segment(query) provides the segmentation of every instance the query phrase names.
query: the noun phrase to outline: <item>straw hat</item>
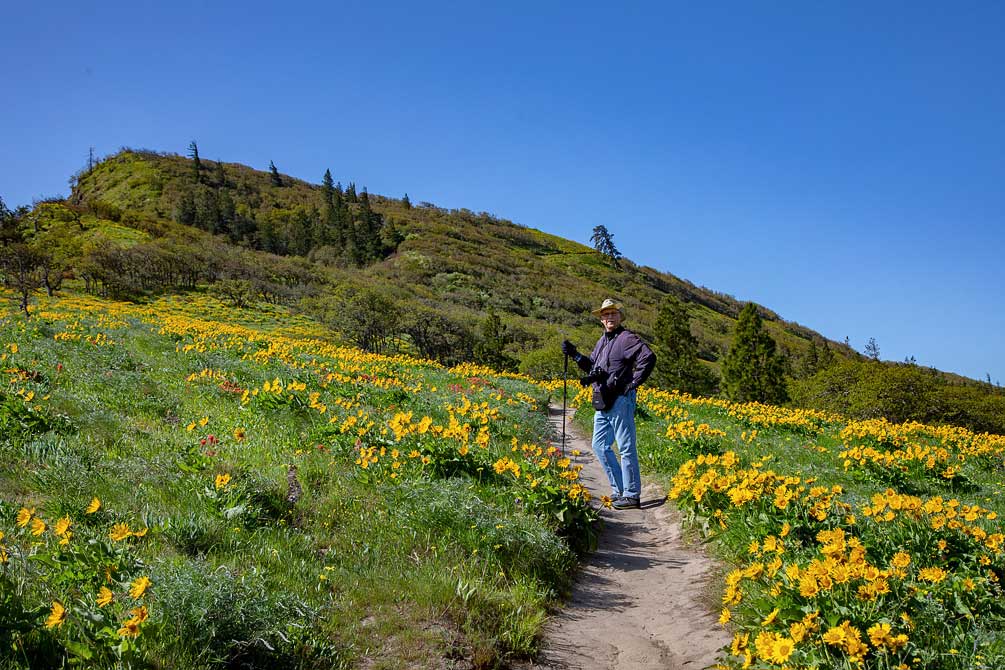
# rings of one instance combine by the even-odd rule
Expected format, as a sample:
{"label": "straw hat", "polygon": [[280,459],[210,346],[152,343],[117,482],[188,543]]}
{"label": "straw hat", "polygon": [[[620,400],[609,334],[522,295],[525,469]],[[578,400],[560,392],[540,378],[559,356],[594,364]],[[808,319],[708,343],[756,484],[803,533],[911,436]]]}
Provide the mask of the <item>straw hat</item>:
{"label": "straw hat", "polygon": [[623,304],[607,297],[602,303],[601,307],[591,312],[593,315],[599,317],[602,312],[612,309],[618,310],[621,314],[622,318],[624,318]]}

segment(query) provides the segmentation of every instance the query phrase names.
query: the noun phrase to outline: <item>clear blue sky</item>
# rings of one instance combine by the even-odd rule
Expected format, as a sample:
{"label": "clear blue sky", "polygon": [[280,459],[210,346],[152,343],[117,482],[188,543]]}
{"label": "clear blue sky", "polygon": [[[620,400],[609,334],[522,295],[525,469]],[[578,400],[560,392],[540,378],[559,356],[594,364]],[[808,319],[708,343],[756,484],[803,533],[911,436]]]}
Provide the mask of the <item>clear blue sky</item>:
{"label": "clear blue sky", "polygon": [[68,191],[67,177],[84,165],[89,146],[103,156],[125,146],[181,153],[196,138],[202,156],[266,168],[272,159],[282,172],[318,183],[324,170],[376,193],[485,212],[586,243],[598,223],[607,226],[624,255],[743,300],[752,300],[860,350],[874,336],[885,360],[915,356],[921,364],[1005,383],[1005,8],[1002,3],[761,3],[577,3],[366,3],[134,2],[11,3],[4,9],[0,61],[0,194],[10,206]]}

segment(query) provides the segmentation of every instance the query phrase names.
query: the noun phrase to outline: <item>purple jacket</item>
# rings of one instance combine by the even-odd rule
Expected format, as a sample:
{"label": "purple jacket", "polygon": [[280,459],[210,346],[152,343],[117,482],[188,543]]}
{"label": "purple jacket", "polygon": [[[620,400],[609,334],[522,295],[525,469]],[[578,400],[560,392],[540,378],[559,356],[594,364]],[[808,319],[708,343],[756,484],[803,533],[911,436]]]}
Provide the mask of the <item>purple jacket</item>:
{"label": "purple jacket", "polygon": [[595,368],[599,368],[607,373],[607,387],[617,390],[619,395],[636,388],[646,381],[655,366],[656,358],[650,348],[632,331],[620,327],[614,331],[602,334],[589,357],[581,356],[576,362],[582,370],[589,372]]}

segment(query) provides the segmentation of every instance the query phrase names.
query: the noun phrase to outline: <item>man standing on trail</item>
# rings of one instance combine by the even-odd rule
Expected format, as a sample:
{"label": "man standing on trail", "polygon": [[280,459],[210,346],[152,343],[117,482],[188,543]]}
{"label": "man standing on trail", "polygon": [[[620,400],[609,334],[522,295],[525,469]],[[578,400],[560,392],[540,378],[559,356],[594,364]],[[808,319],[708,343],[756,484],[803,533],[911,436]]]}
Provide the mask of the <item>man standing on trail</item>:
{"label": "man standing on trail", "polygon": [[[591,311],[599,318],[604,330],[590,356],[582,355],[568,339],[562,342],[562,352],[574,360],[580,368],[589,374],[580,380],[583,385],[592,384],[592,400],[595,410],[592,448],[608,477],[612,488],[613,508],[618,509],[640,508],[641,480],[636,441],[636,429],[634,417],[636,402],[636,389],[649,377],[655,365],[656,359],[652,351],[638,336],[621,325],[624,319],[623,304],[606,298],[599,309]],[[616,439],[618,446],[620,465],[611,447]]]}

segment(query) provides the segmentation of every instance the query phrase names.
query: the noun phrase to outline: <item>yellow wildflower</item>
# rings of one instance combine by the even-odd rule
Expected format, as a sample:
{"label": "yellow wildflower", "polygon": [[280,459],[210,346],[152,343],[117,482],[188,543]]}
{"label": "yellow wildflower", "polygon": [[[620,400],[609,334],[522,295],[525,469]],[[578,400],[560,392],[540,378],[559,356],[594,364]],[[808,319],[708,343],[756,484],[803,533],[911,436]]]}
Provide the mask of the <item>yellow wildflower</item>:
{"label": "yellow wildflower", "polygon": [[134,580],[131,584],[129,592],[130,596],[135,599],[138,599],[142,597],[150,586],[152,582],[147,576],[141,576]]}
{"label": "yellow wildflower", "polygon": [[94,497],[89,504],[85,510],[85,514],[89,515],[95,513],[101,508],[102,504],[98,497]]}
{"label": "yellow wildflower", "polygon": [[897,552],[893,557],[891,561],[891,565],[897,568],[903,568],[907,567],[911,563],[911,559],[910,555],[905,552]]}
{"label": "yellow wildflower", "polygon": [[105,607],[113,601],[113,592],[105,586],[100,587],[96,601],[99,608]]}
{"label": "yellow wildflower", "polygon": [[771,648],[771,652],[768,658],[774,663],[780,665],[784,663],[793,653],[795,645],[791,639],[779,635],[775,640]]}
{"label": "yellow wildflower", "polygon": [[137,637],[139,634],[139,626],[140,622],[134,618],[132,618],[122,623],[122,627],[118,629],[117,634],[121,637]]}
{"label": "yellow wildflower", "polygon": [[777,617],[779,613],[779,608],[775,608],[762,622],[762,626],[767,626],[774,622]]}
{"label": "yellow wildflower", "polygon": [[128,525],[128,524],[121,522],[113,525],[112,529],[109,534],[110,539],[114,541],[121,541],[126,539],[132,535]]}
{"label": "yellow wildflower", "polygon": [[35,512],[35,508],[29,509],[23,507],[17,512],[16,523],[18,527],[26,527],[31,520]]}
{"label": "yellow wildflower", "polygon": [[58,536],[64,536],[68,535],[69,530],[71,523],[69,516],[65,516],[57,521],[53,528],[53,532]]}
{"label": "yellow wildflower", "polygon": [[58,601],[53,601],[49,615],[45,622],[45,628],[50,629],[60,626],[64,623],[66,616],[66,611],[64,606]]}

